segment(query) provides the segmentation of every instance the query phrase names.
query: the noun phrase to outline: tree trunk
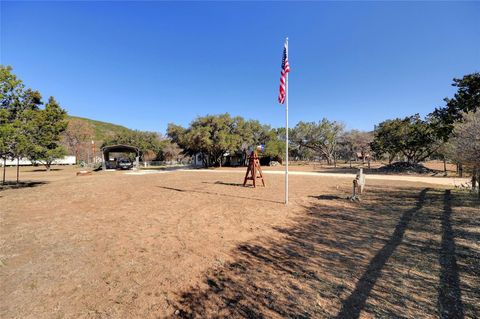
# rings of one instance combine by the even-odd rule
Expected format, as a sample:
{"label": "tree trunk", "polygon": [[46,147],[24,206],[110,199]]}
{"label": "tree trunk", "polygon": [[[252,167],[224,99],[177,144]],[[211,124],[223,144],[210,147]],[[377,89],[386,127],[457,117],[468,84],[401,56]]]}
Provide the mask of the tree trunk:
{"label": "tree trunk", "polygon": [[334,160],[334,156],[332,154],[328,154],[326,157],[327,165],[332,165],[332,163]]}
{"label": "tree trunk", "polygon": [[17,158],[16,173],[16,184],[20,183],[19,182],[19,158]]}
{"label": "tree trunk", "polygon": [[389,156],[389,164],[392,164],[393,161],[395,156]]}
{"label": "tree trunk", "polygon": [[6,184],[5,183],[6,169],[6,156],[4,159],[3,172],[2,185]]}
{"label": "tree trunk", "polygon": [[463,177],[463,166],[460,162],[459,167],[459,177]]}
{"label": "tree trunk", "polygon": [[50,172],[51,166],[51,164],[47,162],[45,165],[47,173],[48,172]]}
{"label": "tree trunk", "polygon": [[477,193],[480,200],[480,167],[477,167],[476,171],[477,179]]}
{"label": "tree trunk", "polygon": [[447,170],[446,161],[446,157],[443,157],[444,171],[444,176],[447,176]]}
{"label": "tree trunk", "polygon": [[477,167],[474,167],[472,171],[471,184],[472,182],[472,190],[476,190],[478,181],[478,171],[479,171]]}
{"label": "tree trunk", "polygon": [[201,155],[202,157],[202,161],[205,168],[208,168],[208,157],[203,154]]}

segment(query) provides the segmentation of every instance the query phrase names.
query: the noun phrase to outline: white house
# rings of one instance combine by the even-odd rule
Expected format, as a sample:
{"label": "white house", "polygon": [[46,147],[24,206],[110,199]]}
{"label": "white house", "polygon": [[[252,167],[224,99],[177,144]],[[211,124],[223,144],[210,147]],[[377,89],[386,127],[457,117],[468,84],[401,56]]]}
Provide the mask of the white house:
{"label": "white house", "polygon": [[[60,159],[58,159],[54,160],[53,165],[75,165],[76,163],[76,157],[72,155],[68,156],[66,156]],[[20,158],[18,162],[19,166],[28,166],[33,165],[31,161],[26,158]],[[17,164],[17,159],[7,159],[5,163],[6,166],[16,166]],[[0,161],[0,166],[4,165],[4,160]],[[39,162],[40,165],[43,162]]]}

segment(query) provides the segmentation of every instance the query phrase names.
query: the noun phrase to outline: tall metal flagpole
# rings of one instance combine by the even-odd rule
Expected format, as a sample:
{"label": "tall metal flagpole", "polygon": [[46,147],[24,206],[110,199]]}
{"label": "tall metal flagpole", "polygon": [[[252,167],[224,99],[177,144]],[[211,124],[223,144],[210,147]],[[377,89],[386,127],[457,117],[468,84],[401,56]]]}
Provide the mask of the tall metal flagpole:
{"label": "tall metal flagpole", "polygon": [[[288,204],[288,153],[289,137],[288,130],[289,132],[288,123],[288,95],[289,97],[288,90],[288,72],[287,71],[286,76],[286,81],[285,85],[286,99],[286,153],[285,180],[285,204]],[[286,47],[287,59],[288,57],[288,36],[286,39]]]}

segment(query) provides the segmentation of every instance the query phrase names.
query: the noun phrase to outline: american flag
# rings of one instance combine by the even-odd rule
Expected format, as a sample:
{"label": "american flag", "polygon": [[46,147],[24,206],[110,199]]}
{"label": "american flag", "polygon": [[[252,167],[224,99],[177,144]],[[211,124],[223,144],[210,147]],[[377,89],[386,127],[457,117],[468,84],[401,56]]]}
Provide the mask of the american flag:
{"label": "american flag", "polygon": [[282,59],[281,72],[280,84],[278,100],[280,104],[284,104],[286,95],[286,76],[289,71],[290,73],[290,66],[288,60],[288,39],[287,39],[284,45],[283,55]]}

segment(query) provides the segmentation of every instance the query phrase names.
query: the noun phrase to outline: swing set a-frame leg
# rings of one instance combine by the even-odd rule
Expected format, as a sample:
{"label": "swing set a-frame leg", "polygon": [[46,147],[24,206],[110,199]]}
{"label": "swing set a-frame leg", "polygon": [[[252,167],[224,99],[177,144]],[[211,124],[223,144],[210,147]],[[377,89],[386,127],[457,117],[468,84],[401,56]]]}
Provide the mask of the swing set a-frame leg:
{"label": "swing set a-frame leg", "polygon": [[247,169],[247,170],[244,180],[243,186],[247,186],[246,185],[248,179],[248,177],[250,170],[250,164]]}

